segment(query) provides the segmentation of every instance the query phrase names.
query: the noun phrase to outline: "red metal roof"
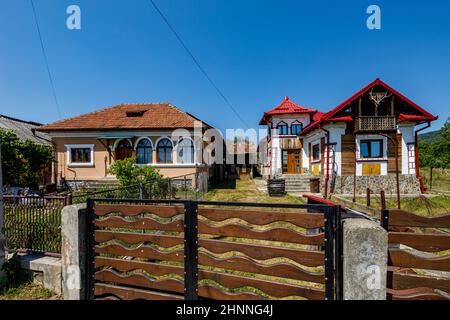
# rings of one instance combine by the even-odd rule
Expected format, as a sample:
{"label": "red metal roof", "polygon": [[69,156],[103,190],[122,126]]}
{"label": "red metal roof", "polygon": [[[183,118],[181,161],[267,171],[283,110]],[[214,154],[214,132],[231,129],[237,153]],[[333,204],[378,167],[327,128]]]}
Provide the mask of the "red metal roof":
{"label": "red metal roof", "polygon": [[270,116],[284,114],[310,114],[315,113],[318,111],[313,109],[304,107],[298,105],[292,101],[286,96],[282,102],[276,107],[264,113],[263,117],[260,121],[259,125],[267,124],[268,119]]}
{"label": "red metal roof", "polygon": [[[319,123],[324,123],[337,120],[332,120],[334,115],[343,109],[360,96],[373,87],[379,85],[383,86],[386,89],[405,101],[406,102],[419,112],[423,114],[422,116],[412,116],[416,118],[414,120],[411,117],[407,120],[413,121],[433,121],[439,118],[432,115],[409,99],[394,89],[389,86],[380,79],[376,79],[346,100],[330,111],[324,114],[319,120],[315,121],[302,130],[301,134],[307,133],[317,127]],[[346,120],[339,120],[342,121],[348,121]]]}

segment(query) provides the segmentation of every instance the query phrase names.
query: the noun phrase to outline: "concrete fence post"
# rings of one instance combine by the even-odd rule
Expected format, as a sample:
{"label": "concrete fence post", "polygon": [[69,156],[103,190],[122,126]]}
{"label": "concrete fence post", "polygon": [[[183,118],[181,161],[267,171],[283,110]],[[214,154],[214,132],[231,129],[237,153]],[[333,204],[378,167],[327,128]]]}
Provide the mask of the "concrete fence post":
{"label": "concrete fence post", "polygon": [[86,231],[85,220],[87,213],[86,204],[73,205],[65,206],[62,211],[61,223],[62,241],[62,246],[61,250],[62,258],[62,288],[64,300],[80,300],[84,299],[85,285],[84,281],[85,277],[86,253]]}
{"label": "concrete fence post", "polygon": [[343,296],[344,300],[386,300],[386,295],[387,252],[388,246],[387,232],[376,222],[364,219],[348,219],[344,221],[343,230]]}

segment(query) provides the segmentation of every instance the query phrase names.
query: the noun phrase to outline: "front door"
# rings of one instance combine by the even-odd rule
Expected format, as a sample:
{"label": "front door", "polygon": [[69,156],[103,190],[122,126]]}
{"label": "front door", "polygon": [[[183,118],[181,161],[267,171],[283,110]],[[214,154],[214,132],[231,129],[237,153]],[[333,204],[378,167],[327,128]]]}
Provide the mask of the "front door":
{"label": "front door", "polygon": [[283,149],[282,154],[283,169],[283,173],[290,174],[300,174],[301,172],[301,149]]}

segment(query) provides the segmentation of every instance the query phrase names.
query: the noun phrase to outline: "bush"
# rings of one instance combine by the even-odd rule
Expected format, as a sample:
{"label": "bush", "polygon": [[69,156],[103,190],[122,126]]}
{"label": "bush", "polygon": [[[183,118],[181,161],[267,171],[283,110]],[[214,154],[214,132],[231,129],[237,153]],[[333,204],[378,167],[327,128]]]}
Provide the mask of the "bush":
{"label": "bush", "polygon": [[0,292],[4,292],[9,289],[16,287],[20,284],[21,280],[21,260],[20,256],[15,253],[12,257],[3,264],[0,270],[6,275],[1,279],[0,284]]}
{"label": "bush", "polygon": [[140,196],[140,187],[142,187],[143,198],[170,198],[174,196],[177,189],[170,185],[170,180],[163,177],[158,170],[151,166],[144,166],[136,165],[136,158],[132,157],[122,160],[118,160],[114,162],[109,171],[116,176],[120,184],[124,189],[120,191],[120,197],[132,198],[136,198]]}
{"label": "bush", "polygon": [[49,146],[37,144],[29,140],[20,140],[13,131],[0,130],[0,137],[2,152],[3,177],[5,186],[15,186],[28,187],[36,189],[38,185],[45,173],[46,168],[51,165],[54,158],[53,148]]}

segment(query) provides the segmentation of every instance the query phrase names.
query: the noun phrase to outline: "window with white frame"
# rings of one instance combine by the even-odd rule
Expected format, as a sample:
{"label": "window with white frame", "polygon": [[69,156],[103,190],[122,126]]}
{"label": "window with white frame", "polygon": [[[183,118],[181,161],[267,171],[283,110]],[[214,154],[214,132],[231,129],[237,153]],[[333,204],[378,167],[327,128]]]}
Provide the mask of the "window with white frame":
{"label": "window with white frame", "polygon": [[66,145],[67,152],[68,166],[94,166],[94,144],[72,144],[70,145]]}
{"label": "window with white frame", "polygon": [[408,173],[410,174],[414,174],[415,172],[416,167],[415,158],[415,144],[413,143],[409,143],[407,144],[408,154]]}

